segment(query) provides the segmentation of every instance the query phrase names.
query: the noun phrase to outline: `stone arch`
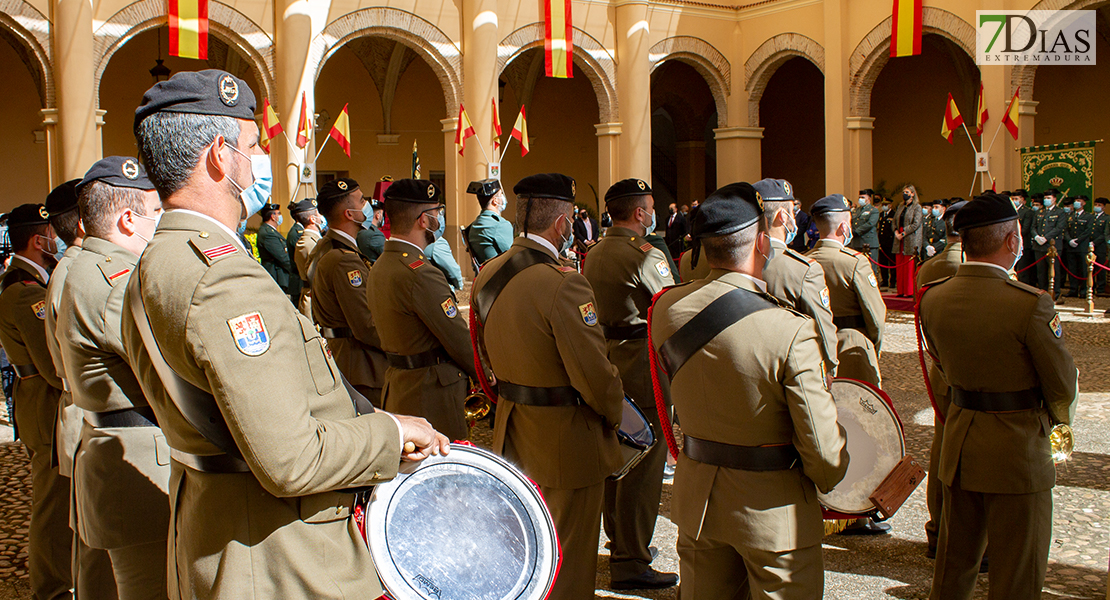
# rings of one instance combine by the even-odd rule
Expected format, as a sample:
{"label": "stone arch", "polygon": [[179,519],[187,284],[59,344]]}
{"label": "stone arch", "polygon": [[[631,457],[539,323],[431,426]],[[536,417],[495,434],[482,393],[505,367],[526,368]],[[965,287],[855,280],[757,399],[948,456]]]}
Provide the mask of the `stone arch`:
{"label": "stone arch", "polygon": [[759,111],[761,98],[771,78],[780,66],[792,58],[800,57],[809,60],[824,74],[825,70],[825,52],[823,46],[813,39],[798,33],[782,33],[768,39],[756,49],[745,63],[745,88],[749,93],[748,108],[748,127],[759,127]]}
{"label": "stone arch", "polygon": [[0,0],[0,38],[11,44],[31,73],[43,108],[53,108],[55,104],[55,85],[50,38],[51,25],[47,18],[31,5],[23,0]]}
{"label": "stone arch", "polygon": [[[892,27],[892,17],[887,17],[871,30],[857,46],[849,58],[850,88],[850,116],[859,117],[869,116],[872,90],[875,82],[889,58]],[[959,16],[946,10],[925,6],[922,11],[923,34],[935,34],[944,37],[960,48],[971,58],[975,55],[976,36],[974,28]]]}
{"label": "stone arch", "polygon": [[462,93],[461,72],[461,52],[458,45],[435,25],[413,13],[393,8],[373,7],[346,14],[327,25],[322,32],[313,39],[308,58],[308,65],[314,69],[314,82],[318,79],[327,60],[342,46],[355,38],[367,36],[378,36],[402,43],[415,51],[431,68],[439,80],[444,93],[445,113],[451,118],[453,109],[461,102]]}
{"label": "stone arch", "polygon": [[[572,38],[574,49],[573,60],[583,71],[591,83],[597,99],[599,114],[599,123],[611,123],[619,120],[619,110],[615,84],[616,79],[615,62],[608,50],[597,40],[581,29],[574,27]],[[499,76],[511,62],[523,53],[544,43],[544,23],[538,22],[521,27],[504,38],[499,45],[497,72]]]}
{"label": "stone arch", "polygon": [[[268,97],[274,97],[275,91],[273,76],[273,39],[248,17],[228,5],[216,0],[210,0],[209,5],[209,32],[225,42],[247,59],[251,65],[261,91]],[[165,0],[140,0],[123,8],[96,29],[94,35],[95,94],[99,106],[99,89],[101,80],[112,55],[138,34],[168,24]]]}
{"label": "stone arch", "polygon": [[708,42],[699,38],[688,36],[677,36],[662,40],[649,49],[649,59],[653,72],[667,60],[677,60],[688,64],[700,73],[708,85],[713,96],[718,118],[718,127],[727,126],[727,97],[731,92],[731,65],[727,58]]}
{"label": "stone arch", "polygon": [[[1022,64],[1013,67],[1011,73],[1011,95],[1020,88],[1020,100],[1032,100],[1038,64]],[[1089,10],[1108,4],[1107,0],[1042,0],[1029,10]]]}

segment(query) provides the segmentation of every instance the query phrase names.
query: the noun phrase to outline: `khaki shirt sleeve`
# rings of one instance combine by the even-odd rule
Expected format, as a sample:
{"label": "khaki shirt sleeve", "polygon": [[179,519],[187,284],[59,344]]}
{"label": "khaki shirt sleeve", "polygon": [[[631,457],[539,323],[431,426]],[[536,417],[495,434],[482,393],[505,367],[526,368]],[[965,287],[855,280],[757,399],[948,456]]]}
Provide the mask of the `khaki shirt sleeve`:
{"label": "khaki shirt sleeve", "polygon": [[786,401],[794,426],[794,443],[801,457],[803,471],[823,494],[829,492],[842,480],[848,468],[849,458],[844,430],[837,421],[837,408],[818,367],[822,357],[817,329],[813,321],[808,320],[796,331],[785,365],[784,388]]}
{"label": "khaki shirt sleeve", "polygon": [[[654,248],[646,254],[640,270],[640,283],[649,296],[653,296],[664,288],[674,283],[672,272],[674,268],[673,262],[669,261],[660,250]],[[665,269],[666,275],[660,269]],[[644,315],[646,320],[646,311]]]}
{"label": "khaki shirt sleeve", "polygon": [[558,351],[573,387],[581,393],[586,403],[613,427],[619,426],[623,411],[623,386],[616,367],[607,358],[604,338],[599,326],[586,324],[581,308],[590,303],[597,307],[592,289],[585,277],[575,272],[565,276],[556,293],[549,318]]}
{"label": "khaki shirt sleeve", "polygon": [[812,260],[803,280],[803,292],[795,305],[795,309],[813,318],[816,324],[822,347],[827,369],[830,375],[835,374],[838,365],[836,328],[833,322],[833,315],[831,309],[823,303],[822,298],[830,298],[823,270],[820,264]]}
{"label": "khaki shirt sleeve", "polygon": [[[14,321],[35,367],[38,372],[49,385],[58,389],[62,389],[63,385],[58,375],[50,353],[46,338],[48,334],[44,319],[37,318],[33,305],[41,301],[46,302],[46,289],[38,285],[19,284],[22,288],[18,302],[19,309],[27,312]],[[45,310],[50,310],[48,305]]]}
{"label": "khaki shirt sleeve", "polygon": [[1057,423],[1072,423],[1078,398],[1078,371],[1070,354],[1067,350],[1062,336],[1058,338],[1053,331],[1053,322],[1057,316],[1050,294],[1040,294],[1025,334],[1025,343],[1031,355],[1051,415]]}
{"label": "khaki shirt sleeve", "polygon": [[[317,367],[338,373],[333,361],[325,355],[314,330],[302,319],[262,268],[250,268],[246,260],[230,259],[213,263],[199,283],[185,325],[185,350],[201,368],[237,446],[256,477],[268,492],[280,497],[291,497],[366,485],[390,479],[398,470],[401,447],[398,428],[390,415],[381,412],[355,417],[336,419],[315,418],[311,412],[314,403],[321,403],[320,396],[331,394],[347,395],[338,379],[327,379],[327,388],[319,390],[321,376],[311,358],[317,355],[326,361]],[[262,318],[270,342],[259,356],[248,356],[238,349],[228,322],[256,311]]]}
{"label": "khaki shirt sleeve", "polygon": [[[469,329],[455,298],[443,274],[437,269],[417,269],[417,280],[413,290],[413,307],[418,316],[443,346],[453,362],[473,380],[479,381],[475,369],[473,350],[470,339]],[[450,305],[454,306],[453,316],[448,316]]]}
{"label": "khaki shirt sleeve", "polygon": [[[373,317],[368,305],[367,288],[369,269],[360,257],[352,252],[343,252],[341,257],[329,271],[328,275],[332,278],[331,285],[347,323],[355,338],[361,342],[376,348],[381,348],[380,337],[374,325]],[[353,271],[359,271],[359,282],[357,286],[353,284],[349,275]]]}
{"label": "khaki shirt sleeve", "polygon": [[885,325],[886,308],[874,277],[874,273],[865,258],[861,256],[857,261],[853,279],[853,284],[859,296],[864,319],[866,324],[868,337],[874,344],[877,353],[881,351]]}

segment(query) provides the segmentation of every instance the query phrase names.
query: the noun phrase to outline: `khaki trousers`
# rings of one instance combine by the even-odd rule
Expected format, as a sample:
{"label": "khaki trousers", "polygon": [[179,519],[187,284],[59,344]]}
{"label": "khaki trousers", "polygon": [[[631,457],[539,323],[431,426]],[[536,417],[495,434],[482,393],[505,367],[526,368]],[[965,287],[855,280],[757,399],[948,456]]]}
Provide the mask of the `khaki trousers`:
{"label": "khaki trousers", "polygon": [[939,542],[939,531],[942,517],[944,486],[939,477],[940,454],[943,443],[943,434],[944,426],[938,419],[934,418],[934,436],[930,452],[929,467],[926,482],[927,486],[926,495],[929,518],[924,527],[929,548],[936,550]]}
{"label": "khaki trousers", "polygon": [[[611,579],[617,581],[633,578],[648,570],[652,561],[649,546],[653,536],[661,498],[663,469],[666,461],[667,445],[663,439],[658,439],[656,444],[638,464],[623,478],[617,481],[605,481],[604,529],[611,542],[611,550],[609,562]],[[653,407],[650,412],[644,410],[645,416],[651,421],[656,432],[662,437],[657,411]]]}
{"label": "khaki trousers", "polygon": [[821,544],[786,552],[771,552],[734,546],[726,542],[713,540],[703,531],[702,538],[696,540],[680,529],[677,545],[680,563],[680,600],[789,600],[810,600],[822,598],[824,574]]}
{"label": "khaki trousers", "polygon": [[562,564],[558,576],[548,600],[594,600],[604,489],[604,483],[600,482],[592,486],[576,489],[559,489],[540,486],[541,491],[553,519],[562,552]]}
{"label": "khaki trousers", "polygon": [[115,600],[120,597],[116,584],[112,566],[112,562],[107,550],[91,548],[80,539],[80,535],[75,534],[73,541],[73,565],[74,595],[77,600]]}
{"label": "khaki trousers", "polygon": [[158,541],[121,548],[108,550],[120,600],[164,600],[168,599],[167,582],[167,543],[164,539]]}

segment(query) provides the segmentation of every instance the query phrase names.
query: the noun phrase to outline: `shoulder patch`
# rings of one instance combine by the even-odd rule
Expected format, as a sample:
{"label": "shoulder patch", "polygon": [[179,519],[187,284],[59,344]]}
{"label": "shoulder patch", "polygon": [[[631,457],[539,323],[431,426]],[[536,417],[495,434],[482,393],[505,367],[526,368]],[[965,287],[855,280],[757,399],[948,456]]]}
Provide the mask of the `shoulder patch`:
{"label": "shoulder patch", "polygon": [[109,285],[113,286],[131,272],[131,268],[127,267],[120,268],[118,265],[113,265],[107,262],[101,262],[97,265],[102,274]]}
{"label": "shoulder patch", "polygon": [[562,273],[571,273],[576,271],[575,267],[556,265],[552,265],[553,268]]}
{"label": "shoulder patch", "polygon": [[46,300],[41,300],[31,305],[31,309],[39,320],[44,320],[46,315]]}
{"label": "shoulder patch", "polygon": [[826,285],[820,292],[820,298],[822,305],[826,308],[830,308],[830,296],[828,287]]}
{"label": "shoulder patch", "polygon": [[236,347],[244,354],[248,356],[258,356],[266,352],[270,346],[270,339],[262,317],[259,312],[252,312],[227,321]]}
{"label": "shoulder patch", "polygon": [[1055,336],[1055,337],[1060,338],[1062,337],[1062,327],[1061,320],[1059,314],[1055,314],[1053,319],[1048,324],[1050,329]]}
{"label": "shoulder patch", "polygon": [[668,277],[672,274],[668,265],[668,261],[664,259],[664,260],[658,262],[655,266],[656,269],[662,277]]}
{"label": "shoulder patch", "polygon": [[422,260],[418,259],[408,264],[409,268],[415,270],[424,265],[426,263]]}
{"label": "shoulder patch", "polygon": [[582,316],[583,320],[587,326],[594,326],[598,323],[596,311],[592,302],[589,302],[579,306],[579,309]]}
{"label": "shoulder patch", "polygon": [[873,272],[868,274],[868,280],[871,286],[877,288],[877,282]]}
{"label": "shoulder patch", "polygon": [[229,243],[214,245],[210,245],[211,241],[207,238],[191,238],[189,242],[200,254],[209,266],[218,260],[238,253],[239,249],[235,244]]}
{"label": "shoulder patch", "polygon": [[350,283],[353,287],[359,287],[363,284],[363,279],[360,270],[352,270],[347,273],[348,279]]}
{"label": "shoulder patch", "polygon": [[648,252],[655,247],[649,242],[645,242],[645,243],[639,246],[639,250],[640,250],[645,253]]}
{"label": "shoulder patch", "polygon": [[453,298],[447,298],[441,305],[442,310],[448,318],[452,318],[456,317],[458,313],[458,308]]}

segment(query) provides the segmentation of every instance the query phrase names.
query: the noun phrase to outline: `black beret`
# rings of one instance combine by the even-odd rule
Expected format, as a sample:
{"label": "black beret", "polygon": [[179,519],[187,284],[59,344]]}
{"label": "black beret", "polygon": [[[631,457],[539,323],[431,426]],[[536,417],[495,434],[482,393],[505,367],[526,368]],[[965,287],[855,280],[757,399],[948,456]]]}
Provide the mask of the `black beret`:
{"label": "black beret", "polygon": [[136,109],[134,124],[136,128],[149,115],[160,112],[183,113],[231,117],[246,120],[253,120],[256,107],[256,98],[246,82],[224,71],[211,69],[200,71],[179,71],[168,80],[157,83],[144,94],[142,104]]}
{"label": "black beret", "polygon": [[48,195],[44,204],[48,214],[56,216],[78,208],[77,186],[81,179],[74,179],[61,184],[53,189]]}
{"label": "black beret", "polygon": [[795,198],[792,194],[792,187],[790,183],[785,180],[767,178],[752,184],[754,189],[759,192],[764,202],[784,202],[788,201],[793,202]]}
{"label": "black beret", "polygon": [[401,179],[392,183],[384,193],[384,199],[388,201],[397,201],[413,203],[436,204],[441,202],[441,191],[431,180],[415,179]]}
{"label": "black beret", "polygon": [[967,205],[967,201],[962,200],[957,198],[957,201],[950,205],[946,211],[946,217],[955,215],[959,211],[966,205]]}
{"label": "black beret", "polygon": [[821,199],[815,202],[811,208],[810,213],[813,217],[828,213],[839,212],[848,212],[851,208],[842,194],[832,194]]}
{"label": "black beret", "polygon": [[606,191],[604,199],[607,202],[623,198],[648,195],[652,194],[652,190],[649,184],[642,180],[634,178],[630,178],[616,182]]}
{"label": "black beret", "polygon": [[[110,156],[97,161],[86,173],[75,188],[78,195],[83,187],[95,181],[99,181],[115,187],[129,188],[143,190],[155,190],[154,186],[148,178],[145,170],[138,160],[130,157],[116,156]],[[48,210],[50,210],[48,198]]]}
{"label": "black beret", "polygon": [[274,203],[267,203],[263,205],[261,210],[275,211],[280,210],[279,204]]}
{"label": "black beret", "polygon": [[1035,202],[1042,202],[1044,197],[1044,193],[1034,193],[1032,196],[1032,201]]}
{"label": "black beret", "polygon": [[291,214],[297,214],[317,210],[317,201],[313,198],[306,198],[297,202],[290,202],[287,208]]}
{"label": "black beret", "polygon": [[496,179],[485,179],[483,180],[470,182],[466,191],[469,194],[474,194],[483,197],[492,197],[502,189],[500,181]]}
{"label": "black beret", "polygon": [[526,177],[520,181],[514,186],[513,191],[517,196],[540,198],[551,198],[571,202],[575,199],[576,191],[575,181],[571,177],[557,173],[548,173],[546,174],[538,174]]}
{"label": "black beret", "polygon": [[1018,189],[1009,193],[1010,196],[1019,196],[1023,198],[1028,198],[1028,194],[1027,190],[1023,189]]}
{"label": "black beret", "polygon": [[1108,203],[1109,202],[1107,198],[1103,197],[1099,197],[1093,202],[1096,204],[1100,204],[1104,205]]}
{"label": "black beret", "polygon": [[317,196],[317,203],[329,207],[338,199],[359,189],[359,184],[354,179],[346,178],[338,178],[322,185],[319,189]]}
{"label": "black beret", "polygon": [[763,213],[763,202],[760,194],[750,183],[742,182],[727,185],[715,191],[698,206],[696,212],[691,211],[691,235],[698,239],[728,235],[747,228],[757,223]]}
{"label": "black beret", "polygon": [[48,218],[49,214],[43,204],[28,203],[19,206],[9,212],[6,216],[8,228],[12,229],[27,226],[44,225],[49,223]]}
{"label": "black beret", "polygon": [[967,229],[975,228],[1018,219],[1017,212],[1009,198],[992,193],[975,197],[972,201],[967,202],[959,211],[954,220],[954,228],[958,231],[962,232]]}
{"label": "black beret", "polygon": [[934,201],[934,204],[939,205],[945,207],[949,206],[951,202],[949,199],[938,199]]}

